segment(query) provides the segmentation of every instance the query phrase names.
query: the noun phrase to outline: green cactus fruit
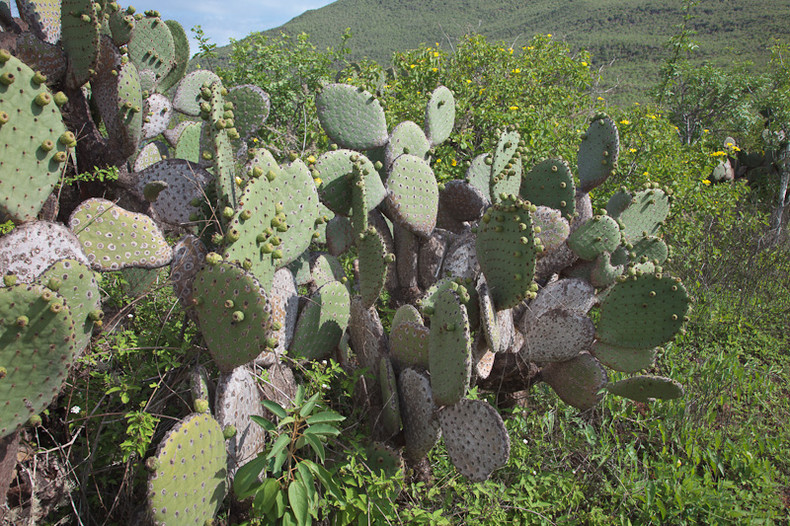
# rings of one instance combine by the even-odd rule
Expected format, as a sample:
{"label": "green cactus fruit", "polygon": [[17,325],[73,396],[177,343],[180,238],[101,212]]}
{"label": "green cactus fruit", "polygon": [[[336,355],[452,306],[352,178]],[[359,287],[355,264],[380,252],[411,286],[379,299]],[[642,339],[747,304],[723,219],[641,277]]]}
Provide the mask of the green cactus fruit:
{"label": "green cactus fruit", "polygon": [[228,474],[232,479],[238,469],[256,457],[259,452],[263,450],[266,438],[266,431],[251,419],[252,415],[265,418],[261,395],[255,375],[246,366],[239,366],[229,373],[221,374],[217,384],[215,408],[216,420],[223,429],[231,426],[235,428],[237,432],[233,437],[227,440],[228,462]]}
{"label": "green cactus fruit", "polygon": [[160,141],[154,141],[145,145],[137,154],[132,165],[132,170],[135,172],[140,172],[153,165],[163,160],[167,155],[167,149]]}
{"label": "green cactus fruit", "polygon": [[684,391],[681,385],[674,380],[668,378],[656,376],[637,376],[624,379],[607,386],[607,390],[612,394],[630,399],[638,402],[647,403],[654,399],[659,399],[666,400],[679,398],[684,395]]}
{"label": "green cactus fruit", "polygon": [[652,367],[655,361],[656,355],[656,348],[640,349],[621,347],[605,343],[597,340],[590,351],[602,364],[614,370],[629,373],[634,373]]}
{"label": "green cactus fruit", "polygon": [[150,139],[164,132],[167,128],[173,115],[172,102],[165,96],[158,93],[153,93],[144,100],[143,112],[142,139]]}
{"label": "green cactus fruit", "polygon": [[61,35],[61,45],[69,58],[66,75],[66,85],[70,88],[79,88],[88,81],[96,69],[99,55],[99,45],[101,24],[92,0],[62,0]]}
{"label": "green cactus fruit", "polygon": [[93,271],[86,264],[74,259],[61,259],[49,267],[38,277],[37,282],[53,290],[52,286],[53,282],[58,282],[57,292],[64,298],[72,314],[75,324],[75,353],[80,354],[88,345],[96,322],[97,312],[101,314],[101,296],[96,278]]}
{"label": "green cactus fruit", "polygon": [[397,371],[408,367],[413,367],[424,369],[429,369],[429,341],[430,329],[419,323],[412,321],[403,321],[393,326],[390,332],[390,356]]}
{"label": "green cactus fruit", "polygon": [[621,243],[621,233],[617,221],[607,215],[596,215],[578,227],[569,236],[567,242],[572,251],[582,259],[593,262],[602,252],[613,252]]}
{"label": "green cactus fruit", "polygon": [[574,358],[591,347],[595,334],[595,327],[592,321],[588,316],[560,308],[556,308],[544,313],[531,324],[529,331],[524,334],[525,344],[520,353],[525,361],[544,363],[549,362],[561,362]]}
{"label": "green cactus fruit", "polygon": [[392,319],[391,324],[392,329],[394,329],[403,322],[411,322],[419,325],[423,325],[423,320],[421,315],[415,307],[409,304],[403,304],[395,312]]}
{"label": "green cactus fruit", "polygon": [[247,141],[257,133],[263,126],[269,115],[270,109],[270,99],[268,94],[258,86],[249,84],[231,87],[225,100],[233,104],[233,109],[235,125],[240,134],[242,140]]}
{"label": "green cactus fruit", "polygon": [[140,70],[151,70],[155,75],[156,82],[165,77],[175,65],[176,61],[175,42],[169,27],[159,17],[147,17],[136,22],[131,38],[128,44],[128,55],[131,62]]}
{"label": "green cactus fruit", "polygon": [[583,353],[572,359],[562,362],[555,362],[547,364],[541,371],[541,377],[555,392],[564,402],[581,410],[587,410],[598,404],[603,397],[598,392],[607,385],[608,380],[605,369],[601,365],[590,353]]}
{"label": "green cactus fruit", "polygon": [[476,287],[479,299],[480,323],[487,346],[492,352],[497,353],[506,350],[502,348],[496,311],[494,308],[494,302],[487,284],[482,277]]}
{"label": "green cactus fruit", "polygon": [[[236,264],[222,261],[214,265],[205,265],[194,277],[193,296],[201,299],[195,307],[203,334],[212,357],[220,370],[226,372],[249,362],[259,355],[274,330],[269,295],[254,276]],[[245,319],[235,322],[233,314],[238,311],[242,311]],[[224,307],[228,299],[238,308],[232,309]]]}
{"label": "green cactus fruit", "polygon": [[366,308],[374,306],[383,289],[387,275],[386,249],[384,242],[374,227],[369,227],[364,238],[357,240],[357,245],[359,265],[359,286],[362,301]]}
{"label": "green cactus fruit", "polygon": [[544,206],[538,206],[536,211],[533,214],[533,228],[538,235],[544,248],[544,253],[549,253],[561,247],[568,238],[570,234],[570,223],[562,216],[560,211],[555,209]]}
{"label": "green cactus fruit", "polygon": [[396,451],[381,443],[374,443],[367,447],[365,452],[367,457],[366,464],[371,471],[377,474],[383,473],[389,478],[393,478],[402,476],[402,461],[399,454]]}
{"label": "green cactus fruit", "polygon": [[310,298],[310,302],[302,311],[296,326],[294,337],[289,353],[293,358],[317,360],[325,358],[331,354],[338,344],[347,325],[350,317],[350,297],[346,286],[337,281],[333,281],[325,284]]}
{"label": "green cactus fruit", "polygon": [[158,526],[172,526],[186,524],[203,524],[214,517],[222,504],[227,490],[227,456],[222,428],[209,413],[191,413],[170,430],[158,447],[153,465],[156,469],[149,475],[147,492],[149,511],[154,524]]}
{"label": "green cactus fruit", "polygon": [[185,76],[189,63],[190,53],[190,49],[188,37],[184,29],[181,24],[174,20],[166,20],[165,23],[173,39],[174,45],[174,64],[168,73],[163,77],[159,79],[158,88],[163,94],[168,91],[174,86]]}
{"label": "green cactus fruit", "polygon": [[363,176],[366,193],[365,214],[379,205],[386,195],[386,190],[373,164],[366,156],[350,150],[341,149],[329,151],[321,155],[314,165],[321,183],[318,185],[320,200],[334,213],[345,216],[349,215],[352,204],[352,187],[359,175]]}
{"label": "green cactus fruit", "polygon": [[193,202],[202,202],[205,198],[205,191],[212,177],[210,173],[193,163],[182,159],[165,159],[145,169],[137,174],[136,185],[138,192],[144,191],[145,186],[155,181],[162,181],[167,185],[152,205],[158,219],[163,222],[175,226],[182,226],[191,222],[189,218],[195,215],[201,215],[202,206],[192,206]]}
{"label": "green cactus fruit", "polygon": [[201,115],[200,104],[203,100],[201,96],[201,88],[205,85],[211,85],[220,81],[219,77],[210,70],[198,69],[184,76],[179,83],[173,99],[173,106],[175,110],[190,116],[196,117]]}
{"label": "green cactus fruit", "polygon": [[60,259],[74,259],[83,264],[88,264],[88,259],[82,249],[79,241],[69,229],[58,223],[53,223],[42,221],[33,221],[19,226],[6,235],[0,237],[0,275],[14,274],[19,282],[31,283],[45,270]]}
{"label": "green cactus fruit", "polygon": [[488,204],[492,202],[490,189],[491,173],[491,167],[487,161],[491,158],[490,154],[480,154],[473,159],[465,175],[465,181],[478,190]]}
{"label": "green cactus fruit", "polygon": [[40,72],[45,78],[45,82],[49,87],[60,83],[66,74],[67,59],[65,53],[60,46],[43,41],[30,33],[23,33],[17,36],[16,43],[15,56],[35,71]]}
{"label": "green cactus fruit", "polygon": [[579,192],[586,193],[600,185],[609,177],[616,167],[619,154],[619,135],[616,125],[613,120],[604,114],[593,119],[580,145],[577,159],[578,173],[580,181]]}
{"label": "green cactus fruit", "polygon": [[389,136],[384,111],[378,100],[368,92],[346,84],[330,84],[323,87],[316,97],[316,106],[318,117],[322,127],[329,138],[343,148],[358,150],[367,150],[377,148],[385,145]]}
{"label": "green cactus fruit", "polygon": [[455,100],[452,91],[443,86],[439,86],[432,92],[431,97],[426,107],[425,118],[425,135],[430,142],[430,145],[435,147],[444,142],[450,135],[453,129],[455,121]]}
{"label": "green cactus fruit", "polygon": [[402,427],[400,406],[398,394],[397,379],[393,365],[389,358],[385,356],[379,360],[379,381],[383,405],[381,420],[383,427],[384,436],[390,438],[399,433]]}
{"label": "green cactus fruit", "polygon": [[418,236],[427,237],[434,230],[438,209],[438,188],[434,174],[427,162],[420,158],[412,155],[404,154],[393,163],[385,185],[389,193],[384,201],[383,211],[389,219],[404,226]]}
{"label": "green cactus fruit", "polygon": [[19,284],[0,288],[0,360],[4,371],[0,380],[0,398],[3,402],[0,412],[0,437],[10,434],[26,423],[31,416],[40,413],[55,399],[65,379],[76,352],[75,322],[70,309],[61,295],[37,284]]}
{"label": "green cactus fruit", "polygon": [[151,218],[143,214],[130,212],[107,200],[96,198],[82,202],[74,211],[69,220],[69,226],[78,238],[93,268],[100,271],[117,270],[128,267],[157,268],[169,264],[172,258],[172,251],[160,229]]}
{"label": "green cactus fruit", "polygon": [[522,179],[523,167],[517,152],[520,135],[515,131],[501,133],[494,151],[490,158],[492,160],[489,184],[489,189],[492,203],[497,203],[501,201],[503,195],[515,195],[519,194]]}
{"label": "green cactus fruit", "polygon": [[441,432],[440,426],[435,414],[436,408],[434,404],[429,378],[423,373],[411,368],[406,368],[400,372],[398,387],[400,395],[400,403],[405,441],[404,456],[411,464],[415,464],[425,457],[437,442]]}
{"label": "green cactus fruit", "polygon": [[438,416],[449,458],[458,471],[472,482],[482,482],[488,479],[492,472],[506,464],[510,454],[510,440],[502,418],[496,410],[484,400],[461,399],[455,404],[444,408],[439,412]]}
{"label": "green cactus fruit", "polygon": [[469,385],[471,374],[471,353],[469,324],[466,309],[457,294],[451,290],[443,290],[437,294],[434,313],[431,317],[431,327],[429,337],[429,362],[431,377],[431,386],[436,406],[447,406],[455,404],[465,395]]}
{"label": "green cactus fruit", "polygon": [[401,155],[406,154],[410,154],[427,160],[427,156],[431,146],[422,129],[415,123],[411,121],[405,121],[398,124],[391,132],[388,142],[384,148],[385,160],[384,166],[389,167]]}
{"label": "green cactus fruit", "polygon": [[496,310],[501,310],[513,307],[528,296],[534,274],[536,261],[539,250],[533,228],[531,214],[532,207],[517,197],[513,199],[509,197],[500,203],[493,206],[484,215],[478,230],[475,245],[476,255],[493,297]]}
{"label": "green cactus fruit", "polygon": [[209,402],[204,399],[196,399],[193,403],[193,408],[195,412],[200,413],[209,413]]}
{"label": "green cactus fruit", "polygon": [[628,242],[635,243],[645,235],[653,236],[658,233],[663,222],[669,216],[670,206],[669,198],[661,189],[647,189],[637,193],[633,198],[630,205],[616,217],[622,226],[623,238]]}
{"label": "green cactus fruit", "polygon": [[655,347],[669,340],[679,331],[688,310],[689,300],[688,294],[682,284],[671,277],[645,274],[618,282],[609,292],[601,303],[600,316],[597,325],[597,338],[605,343],[618,346],[644,349]]}
{"label": "green cactus fruit", "polygon": [[6,115],[0,121],[0,168],[4,176],[0,178],[0,216],[7,214],[16,222],[30,221],[36,218],[58,180],[63,169],[61,159],[65,159],[67,150],[73,145],[70,140],[66,145],[59,140],[67,132],[60,111],[55,104],[37,105],[34,100],[44,95],[51,98],[51,93],[45,85],[34,82],[35,72],[15,57],[11,56],[5,61],[0,63],[0,75],[12,75],[15,89],[0,88],[0,115]]}
{"label": "green cactus fruit", "polygon": [[545,206],[559,210],[564,218],[571,220],[575,213],[575,189],[572,172],[565,161],[554,159],[549,159],[535,165],[522,179],[520,189],[520,194],[522,198],[538,206]]}
{"label": "green cactus fruit", "polygon": [[31,31],[39,38],[51,44],[57,44],[61,38],[61,0],[17,0],[17,4],[19,15],[28,25]]}

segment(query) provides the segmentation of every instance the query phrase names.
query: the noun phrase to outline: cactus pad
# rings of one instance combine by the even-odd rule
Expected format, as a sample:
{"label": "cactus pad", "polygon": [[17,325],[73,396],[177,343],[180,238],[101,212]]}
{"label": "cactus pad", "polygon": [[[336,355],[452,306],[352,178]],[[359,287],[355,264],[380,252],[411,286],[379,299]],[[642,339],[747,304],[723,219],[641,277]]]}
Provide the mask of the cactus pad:
{"label": "cactus pad", "polygon": [[190,56],[189,41],[185,31],[179,22],[172,20],[167,20],[165,23],[169,30],[174,42],[174,65],[164,77],[159,79],[158,88],[161,92],[165,92],[169,90],[179,81],[183,78],[187,70],[189,63]]}
{"label": "cactus pad", "polygon": [[591,354],[597,358],[602,364],[614,370],[629,373],[633,373],[650,367],[654,364],[657,350],[653,348],[641,349],[619,347],[599,341],[597,341],[590,350]]}
{"label": "cactus pad", "polygon": [[422,369],[429,369],[429,345],[430,329],[419,323],[411,321],[402,321],[397,325],[393,325],[390,334],[390,356],[397,371],[407,367],[414,367]]}
{"label": "cactus pad", "polygon": [[616,221],[607,215],[596,215],[577,228],[568,238],[568,245],[574,253],[582,259],[589,261],[593,261],[603,252],[613,252],[619,245],[621,241],[621,236],[620,229]]}
{"label": "cactus pad", "polygon": [[234,426],[237,432],[233,437],[227,440],[228,462],[228,471],[229,475],[232,479],[237,469],[256,457],[258,453],[262,451],[266,437],[265,430],[249,418],[253,415],[264,418],[263,407],[261,403],[262,399],[255,376],[246,366],[239,366],[229,373],[221,374],[217,384],[216,394],[215,411],[217,421],[222,429],[228,426]]}
{"label": "cactus pad", "polygon": [[529,172],[525,174],[521,182],[520,191],[521,197],[538,206],[546,206],[559,210],[565,218],[569,220],[575,215],[575,188],[571,171],[567,163],[561,160],[549,159],[538,164]]}
{"label": "cactus pad", "polygon": [[429,338],[429,361],[431,376],[431,385],[435,403],[439,406],[446,406],[455,404],[464,396],[469,385],[471,374],[470,330],[466,309],[456,294],[450,290],[442,290],[437,295],[434,313],[431,318],[431,326]]}
{"label": "cactus pad", "polygon": [[201,112],[200,105],[203,100],[201,97],[201,88],[205,85],[210,85],[220,80],[218,76],[211,71],[199,69],[187,74],[179,83],[173,99],[173,105],[176,110],[187,115],[194,116],[199,116]]}
{"label": "cactus pad", "polygon": [[299,359],[303,358],[316,360],[325,358],[330,355],[339,342],[348,324],[350,316],[350,298],[347,288],[338,281],[332,281],[321,287],[311,298],[307,306],[303,309],[296,326],[294,337],[289,353],[293,357]]}
{"label": "cactus pad", "polygon": [[595,327],[591,319],[584,315],[558,308],[549,311],[537,318],[525,335],[525,344],[520,353],[526,361],[541,362],[559,362],[571,359],[590,348],[593,342],[595,334]]}
{"label": "cactus pad", "polygon": [[389,438],[399,433],[402,426],[397,384],[397,378],[392,363],[388,357],[384,356],[379,360],[379,381],[383,405],[383,409],[381,417],[385,436]]}
{"label": "cactus pad", "polygon": [[51,44],[56,44],[60,41],[61,35],[61,0],[17,0],[16,3],[21,17],[30,27],[31,31],[43,40]]}
{"label": "cactus pad", "polygon": [[569,361],[549,363],[541,371],[541,376],[544,381],[549,384],[562,401],[581,410],[587,410],[598,404],[603,397],[598,392],[605,387],[608,381],[606,371],[596,359],[588,353],[583,353]]}
{"label": "cactus pad", "polygon": [[190,235],[181,239],[173,248],[173,257],[170,270],[170,279],[173,285],[174,293],[184,309],[194,307],[192,288],[194,277],[202,267],[208,251],[200,239]]}
{"label": "cactus pad", "polygon": [[567,219],[561,215],[561,211],[544,206],[538,206],[536,211],[533,214],[533,219],[535,231],[539,233],[540,239],[544,247],[545,253],[550,253],[560,247],[566,241],[570,234],[570,225]]}
{"label": "cactus pad", "polygon": [[407,460],[414,464],[424,457],[436,443],[441,432],[438,421],[435,415],[435,406],[429,380],[426,375],[411,368],[407,368],[400,372],[398,385],[401,398],[401,410],[405,439],[404,455]]}
{"label": "cactus pad", "polygon": [[379,102],[374,96],[367,92],[349,85],[341,84],[330,84],[323,87],[320,93],[316,97],[316,107],[321,126],[332,141],[344,148],[359,150],[368,150],[384,146],[389,138],[384,111]]}
{"label": "cactus pad", "polygon": [[348,150],[342,149],[327,152],[321,155],[315,164],[315,168],[321,181],[319,185],[319,193],[321,201],[333,212],[344,216],[349,215],[352,204],[352,187],[357,176],[363,176],[366,193],[366,213],[376,207],[386,197],[386,191],[372,162],[362,154]]}
{"label": "cactus pad", "polygon": [[76,260],[84,264],[88,264],[88,259],[83,252],[79,241],[73,233],[61,224],[41,221],[35,221],[21,225],[0,238],[0,275],[15,274],[20,282],[30,283],[45,270],[58,260],[67,258]]}
{"label": "cactus pad", "polygon": [[265,122],[268,117],[270,109],[270,99],[268,94],[258,86],[248,84],[244,85],[235,86],[229,90],[226,100],[233,104],[233,110],[235,126],[241,137],[245,141],[258,132]]}
{"label": "cactus pad", "polygon": [[653,399],[674,399],[682,397],[684,393],[682,386],[674,380],[668,378],[656,376],[637,376],[618,381],[607,386],[608,391],[615,395],[620,396],[643,403],[647,403]]}
{"label": "cactus pad", "polygon": [[617,128],[613,120],[604,114],[593,119],[580,145],[577,160],[580,183],[579,192],[586,193],[604,182],[610,175],[616,166],[619,154],[619,137]]}
{"label": "cactus pad", "polygon": [[359,267],[359,285],[362,301],[366,308],[373,306],[376,302],[384,286],[387,273],[386,248],[382,239],[375,228],[371,227],[357,240]]}
{"label": "cactus pad", "polygon": [[437,146],[446,140],[451,135],[455,120],[455,100],[451,90],[443,86],[439,86],[432,92],[431,97],[426,107],[425,120],[425,135],[430,142],[431,146]]}
{"label": "cactus pad", "polygon": [[394,222],[398,222],[419,236],[426,237],[433,231],[436,221],[438,206],[438,189],[434,173],[428,164],[422,159],[413,155],[403,154],[392,165],[386,186],[390,193],[384,201],[386,215]]}
{"label": "cactus pad", "polygon": [[168,98],[161,94],[154,93],[144,100],[144,112],[142,128],[142,139],[150,139],[164,132],[169,124],[173,113],[172,108],[172,104]]}
{"label": "cactus pad", "polygon": [[480,154],[472,160],[465,176],[466,182],[475,187],[489,204],[492,202],[490,190],[491,168],[488,161],[490,154]]}
{"label": "cactus pad", "polygon": [[66,85],[71,88],[77,88],[88,82],[96,67],[99,54],[100,22],[92,0],[62,0],[61,33],[61,44],[69,58],[66,76]]}
{"label": "cactus pad", "polygon": [[136,185],[138,191],[142,193],[146,185],[155,181],[164,181],[167,185],[152,205],[159,219],[172,225],[183,225],[192,221],[191,216],[200,214],[202,210],[200,206],[192,206],[193,202],[203,202],[205,198],[205,188],[213,177],[206,170],[191,162],[180,159],[165,159],[147,168],[138,174]]}
{"label": "cactus pad", "polygon": [[415,123],[411,121],[405,121],[400,123],[394,128],[384,149],[385,157],[385,166],[389,167],[400,155],[409,154],[425,159],[431,147],[431,145],[421,128]]}
{"label": "cactus pad", "polygon": [[157,82],[168,74],[171,69],[175,64],[175,42],[168,26],[158,17],[147,17],[137,21],[128,44],[128,53],[130,61],[140,70],[153,70]]}
{"label": "cactus pad", "polygon": [[667,218],[670,210],[669,197],[660,189],[651,188],[638,192],[632,199],[630,206],[621,212],[617,218],[622,226],[623,236],[626,241],[635,242],[644,236],[653,236],[657,234],[663,221]]}

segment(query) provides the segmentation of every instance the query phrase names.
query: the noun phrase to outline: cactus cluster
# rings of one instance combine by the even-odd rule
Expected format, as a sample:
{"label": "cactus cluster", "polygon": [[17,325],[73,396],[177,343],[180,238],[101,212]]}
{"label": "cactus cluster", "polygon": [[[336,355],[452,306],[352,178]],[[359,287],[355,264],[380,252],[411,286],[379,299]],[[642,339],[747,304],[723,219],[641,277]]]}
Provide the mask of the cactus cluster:
{"label": "cactus cluster", "polygon": [[[422,126],[410,120],[390,127],[374,95],[346,84],[326,84],[315,99],[320,122],[334,147],[317,158],[278,160],[266,149],[248,149],[246,142],[269,115],[269,97],[254,85],[226,89],[215,73],[199,70],[185,76],[186,39],[182,27],[151,12],[141,15],[117,2],[19,2],[29,32],[6,31],[0,56],[0,168],[0,214],[20,225],[0,241],[0,268],[6,283],[0,290],[0,400],[0,435],[10,435],[55,398],[74,359],[102,319],[94,271],[169,267],[176,296],[198,325],[221,378],[214,401],[206,371],[192,374],[195,412],[172,429],[150,462],[149,509],[158,524],[199,523],[212,517],[225,494],[225,478],[261,449],[266,437],[250,425],[250,415],[262,415],[260,400],[292,391],[293,376],[281,356],[297,360],[338,359],[346,368],[365,367],[374,438],[404,444],[403,455],[411,463],[420,461],[443,434],[451,461],[471,480],[484,480],[509,459],[509,439],[500,415],[488,402],[466,398],[471,385],[506,394],[545,380],[566,403],[585,410],[600,402],[602,390],[639,401],[680,396],[682,389],[671,379],[636,375],[609,385],[605,367],[632,374],[652,366],[656,347],[671,339],[683,323],[689,304],[683,285],[662,271],[669,250],[658,235],[671,201],[665,190],[651,186],[633,194],[624,189],[611,198],[607,210],[593,213],[589,195],[616,167],[619,144],[615,122],[603,115],[594,116],[580,144],[576,175],[562,159],[548,159],[532,167],[522,165],[526,150],[517,130],[500,131],[495,148],[472,159],[465,179],[438,185],[431,166],[431,150],[451,136],[456,105],[451,91],[440,86],[429,97]],[[125,172],[122,185],[141,210],[130,210],[111,200],[89,199],[74,208],[67,226],[35,220],[70,160],[91,159],[68,129],[89,120],[92,106],[110,134],[84,141]],[[385,288],[398,307],[388,335],[375,309]],[[354,279],[349,282],[337,257],[352,251],[356,257]],[[252,363],[268,367],[268,394],[251,372]],[[164,232],[188,233],[173,248]],[[297,286],[307,287],[309,295],[299,306]],[[69,57],[65,70],[52,67],[60,57]]]}

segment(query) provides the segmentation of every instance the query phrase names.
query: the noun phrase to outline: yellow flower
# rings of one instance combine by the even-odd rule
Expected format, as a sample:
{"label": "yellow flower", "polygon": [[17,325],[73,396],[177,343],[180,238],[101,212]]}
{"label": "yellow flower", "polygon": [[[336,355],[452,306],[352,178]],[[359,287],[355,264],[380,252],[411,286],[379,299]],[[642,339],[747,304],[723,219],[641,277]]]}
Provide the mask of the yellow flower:
{"label": "yellow flower", "polygon": [[466,82],[468,84],[472,82],[470,79],[467,79]]}
{"label": "yellow flower", "polygon": [[643,172],[643,176],[649,176],[649,172],[648,171],[644,171],[646,172]]}
{"label": "yellow flower", "polygon": [[414,64],[410,64],[410,68],[412,68],[412,69],[416,67],[416,65]]}
{"label": "yellow flower", "polygon": [[353,79],[350,77],[348,77],[346,81],[349,82],[351,82]]}
{"label": "yellow flower", "polygon": [[649,113],[651,114],[647,114],[647,117],[654,120],[657,118],[655,114]]}
{"label": "yellow flower", "polygon": [[596,98],[598,99],[596,100],[600,101],[604,101],[604,98],[600,96]]}
{"label": "yellow flower", "polygon": [[441,159],[439,158],[437,158],[435,162],[436,164],[441,163]]}
{"label": "yellow flower", "polygon": [[711,183],[711,181],[707,179],[703,180],[702,183],[706,185],[710,185]]}
{"label": "yellow flower", "polygon": [[513,48],[508,48],[509,53],[512,54],[513,54],[514,51]]}
{"label": "yellow flower", "polygon": [[434,67],[432,69],[433,72],[437,72],[438,70],[438,68]]}
{"label": "yellow flower", "polygon": [[727,155],[727,153],[723,151],[718,151],[711,153],[710,156],[715,157],[723,157]]}
{"label": "yellow flower", "polygon": [[252,142],[257,143],[259,142],[259,139],[257,137],[253,137],[252,140]]}
{"label": "yellow flower", "polygon": [[307,159],[308,164],[313,164],[316,162],[316,158],[312,155],[309,155]]}
{"label": "yellow flower", "polygon": [[434,52],[433,55],[434,57],[438,57],[440,56],[439,52]]}
{"label": "yellow flower", "polygon": [[638,106],[641,104],[638,102],[634,102],[635,107],[636,106]]}
{"label": "yellow flower", "polygon": [[457,162],[456,159],[452,159],[451,161],[451,165],[454,167],[457,166]]}
{"label": "yellow flower", "polygon": [[703,129],[703,133],[709,133],[709,129],[705,128],[707,129]]}
{"label": "yellow flower", "polygon": [[322,181],[320,177],[316,177],[315,179],[314,177],[314,182],[316,186],[317,186],[321,185]]}
{"label": "yellow flower", "polygon": [[551,38],[553,35],[549,33],[548,35],[547,33],[547,37]]}
{"label": "yellow flower", "polygon": [[482,94],[485,89],[486,88],[481,88],[479,92],[479,95],[483,95]]}
{"label": "yellow flower", "polygon": [[517,74],[521,72],[520,68],[516,68],[512,70],[512,74],[513,73]]}
{"label": "yellow flower", "polygon": [[629,125],[630,123],[630,121],[626,119],[624,119],[620,121],[620,124],[625,125]]}
{"label": "yellow flower", "polygon": [[516,105],[513,105],[508,108],[513,111],[514,111],[519,109],[520,108]]}
{"label": "yellow flower", "polygon": [[525,49],[530,50],[534,50],[534,46],[529,46]]}
{"label": "yellow flower", "polygon": [[636,153],[637,151],[637,149],[635,148],[630,148],[629,151],[631,153]]}
{"label": "yellow flower", "polygon": [[435,46],[438,48],[440,44],[437,42],[436,41]]}
{"label": "yellow flower", "polygon": [[582,61],[581,64],[582,66],[587,67],[588,65],[589,64],[585,61]]}

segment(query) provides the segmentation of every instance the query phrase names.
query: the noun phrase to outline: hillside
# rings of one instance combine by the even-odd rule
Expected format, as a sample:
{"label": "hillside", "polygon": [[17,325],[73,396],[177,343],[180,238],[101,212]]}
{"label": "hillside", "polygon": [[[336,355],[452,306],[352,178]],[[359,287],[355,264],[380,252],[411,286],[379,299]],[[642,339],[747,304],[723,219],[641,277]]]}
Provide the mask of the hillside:
{"label": "hillside", "polygon": [[[503,40],[517,48],[537,33],[549,33],[568,42],[573,49],[586,49],[592,52],[595,67],[604,66],[604,86],[616,88],[620,98],[642,98],[638,93],[655,82],[659,65],[665,56],[663,45],[682,21],[681,1],[669,0],[660,3],[650,0],[536,0],[529,2],[517,2],[510,0],[386,0],[339,0],[322,8],[308,11],[279,27],[263,32],[268,35],[308,33],[319,48],[338,45],[344,28],[350,27],[354,36],[350,41],[353,59],[367,57],[388,64],[393,51],[414,48],[421,44],[439,42],[446,50],[464,33],[477,32],[493,40]],[[702,0],[693,9],[693,27],[700,45],[699,59],[725,65],[734,59],[754,62],[758,66],[766,62],[772,39],[790,36],[790,3],[765,0]]]}

